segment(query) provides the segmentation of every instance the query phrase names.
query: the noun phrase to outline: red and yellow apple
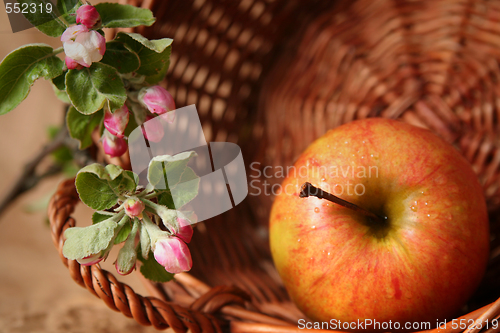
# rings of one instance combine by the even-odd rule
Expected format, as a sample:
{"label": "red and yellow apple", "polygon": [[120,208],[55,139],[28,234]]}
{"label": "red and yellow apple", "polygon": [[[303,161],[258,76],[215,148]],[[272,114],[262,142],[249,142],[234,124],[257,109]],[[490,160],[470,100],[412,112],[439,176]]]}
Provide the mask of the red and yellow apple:
{"label": "red and yellow apple", "polygon": [[[399,121],[374,118],[349,123],[330,131],[310,145],[300,157],[282,184],[282,190],[274,202],[270,218],[270,242],[272,255],[277,269],[291,298],[308,317],[316,321],[328,321],[335,319],[346,322],[368,319],[384,322],[404,322],[430,321],[434,327],[437,319],[444,320],[454,316],[476,289],[484,273],[489,253],[489,232],[487,211],[482,189],[470,165],[455,148],[431,132]],[[301,187],[307,181],[317,187],[383,218],[375,220],[356,211],[313,196],[300,198]]]}

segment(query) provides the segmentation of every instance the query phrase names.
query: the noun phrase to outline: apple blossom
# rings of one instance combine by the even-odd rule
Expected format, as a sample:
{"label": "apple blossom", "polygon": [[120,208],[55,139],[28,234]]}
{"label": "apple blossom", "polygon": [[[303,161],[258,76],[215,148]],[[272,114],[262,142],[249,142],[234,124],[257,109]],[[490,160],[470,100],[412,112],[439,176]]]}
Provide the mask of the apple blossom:
{"label": "apple blossom", "polygon": [[142,201],[137,199],[129,198],[124,202],[124,206],[126,214],[131,218],[138,217],[136,218],[142,219],[143,217],[143,210],[145,209],[145,205]]}
{"label": "apple blossom", "polygon": [[82,66],[73,59],[69,57],[66,56],[65,59],[65,63],[68,69],[80,69],[84,66]]}
{"label": "apple blossom", "polygon": [[65,43],[66,42],[71,41],[69,40],[75,41],[76,37],[81,33],[90,31],[88,29],[88,28],[82,25],[77,25],[69,27],[65,30],[61,36],[61,42]]}
{"label": "apple blossom", "polygon": [[152,113],[159,114],[159,115],[170,111],[175,110],[175,103],[171,94],[164,88],[158,85],[145,88],[141,89],[139,95],[139,99],[142,104]]}
{"label": "apple blossom", "polygon": [[179,232],[175,235],[178,237],[184,241],[184,242],[188,243],[190,242],[193,235],[193,229],[189,221],[185,219],[179,218],[177,220],[179,224]]}
{"label": "apple blossom", "polygon": [[156,261],[163,266],[164,266],[167,271],[174,274],[190,270],[192,266],[192,260],[190,252],[185,242],[176,236],[166,236],[158,239],[156,241],[153,245],[153,251]]}
{"label": "apple blossom", "polygon": [[[93,30],[91,31],[83,31],[69,32],[65,37],[63,33],[61,40],[65,42],[63,45],[66,56],[73,59],[77,63],[85,67],[89,67],[93,62],[97,62],[101,60],[106,50],[106,44],[104,36]],[[66,30],[74,28],[72,26]]]}
{"label": "apple blossom", "polygon": [[91,255],[77,260],[78,263],[84,266],[89,266],[98,263],[104,259],[104,257],[101,252],[99,253],[93,254]]}
{"label": "apple blossom", "polygon": [[117,157],[122,155],[127,151],[128,147],[127,143],[126,143],[125,139],[114,136],[108,132],[106,130],[105,133],[102,138],[102,141],[104,152],[108,155],[112,157]]}
{"label": "apple blossom", "polygon": [[85,26],[90,29],[91,28],[95,27],[99,24],[101,19],[99,14],[95,7],[91,5],[85,4],[84,4],[77,9],[76,16],[76,23],[81,24]]}
{"label": "apple blossom", "polygon": [[163,127],[159,118],[157,117],[147,116],[146,118],[146,122],[143,124],[142,129],[143,134],[145,138],[149,141],[156,142],[160,142],[164,135],[164,132]]}
{"label": "apple blossom", "polygon": [[124,138],[124,133],[128,123],[129,119],[129,111],[126,105],[123,105],[120,109],[116,110],[112,113],[108,110],[106,110],[104,118],[104,125],[107,130],[112,134],[120,138]]}

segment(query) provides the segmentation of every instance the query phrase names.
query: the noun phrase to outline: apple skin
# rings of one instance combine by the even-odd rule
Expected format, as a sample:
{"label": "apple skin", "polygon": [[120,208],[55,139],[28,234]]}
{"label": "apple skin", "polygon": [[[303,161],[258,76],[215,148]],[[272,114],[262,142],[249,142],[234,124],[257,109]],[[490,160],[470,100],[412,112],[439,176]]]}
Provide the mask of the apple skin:
{"label": "apple skin", "polygon": [[[470,165],[455,148],[431,132],[402,122],[380,118],[353,121],[330,131],[310,145],[295,163],[296,174],[290,170],[282,185],[282,192],[276,197],[270,217],[270,246],[275,265],[292,300],[308,317],[315,321],[375,319],[379,322],[401,322],[430,321],[433,328],[438,320],[449,319],[457,313],[478,286],[486,269],[489,251],[489,230],[487,210],[482,189]],[[325,200],[314,197],[299,198],[300,188],[304,182],[308,182],[341,198],[388,218],[386,224],[371,220],[358,213]],[[362,184],[366,190],[362,196],[354,194],[354,184]],[[336,168],[347,170],[347,166],[355,166],[356,173],[331,172]],[[359,166],[372,169],[371,177],[362,177]],[[352,184],[349,195],[347,185],[348,180]],[[339,193],[342,185],[345,193]]]}

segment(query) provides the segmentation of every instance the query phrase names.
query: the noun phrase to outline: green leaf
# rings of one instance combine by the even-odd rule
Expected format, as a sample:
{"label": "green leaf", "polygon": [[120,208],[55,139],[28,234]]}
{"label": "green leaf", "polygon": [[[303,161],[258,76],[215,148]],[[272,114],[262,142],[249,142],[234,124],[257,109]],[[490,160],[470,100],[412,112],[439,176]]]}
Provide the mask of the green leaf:
{"label": "green leaf", "polygon": [[63,146],[57,149],[51,154],[57,164],[62,166],[63,165],[73,160],[73,154],[71,150],[67,146]]}
{"label": "green leaf", "polygon": [[133,193],[136,188],[136,182],[137,176],[129,171],[124,171],[121,167],[111,164],[104,167],[98,163],[94,163],[83,168],[79,171],[76,180],[76,187],[82,201],[88,206],[96,210],[102,210],[111,208],[117,203],[119,196],[128,193]]}
{"label": "green leaf", "polygon": [[76,178],[76,187],[82,201],[87,205],[96,210],[102,210],[111,208],[118,202],[118,195],[111,186],[110,182],[118,177],[122,173],[118,171],[122,168],[113,165],[114,168],[110,168],[104,167],[97,163],[95,163],[82,168],[79,172]]}
{"label": "green leaf", "polygon": [[101,63],[95,62],[88,68],[84,68],[80,70],[69,70],[66,76],[66,90],[73,105],[78,111],[84,114],[91,114],[97,111],[103,107],[107,100],[112,111],[118,109],[124,104],[127,97],[123,83],[115,68]]}
{"label": "green leaf", "polygon": [[67,72],[68,71],[64,72],[60,75],[52,79],[52,84],[54,92],[57,98],[61,100],[63,102],[67,104],[71,104],[71,102],[65,90],[65,76]]}
{"label": "green leaf", "polygon": [[114,244],[118,244],[125,241],[128,237],[132,229],[131,223],[129,222],[122,227],[118,233],[118,234],[114,241]]}
{"label": "green leaf", "polygon": [[166,38],[155,40],[149,40],[145,38],[140,34],[119,32],[117,35],[116,40],[123,42],[140,57],[141,65],[136,72],[143,75],[150,76],[159,75],[160,72],[168,70],[169,59],[170,59],[172,39]]}
{"label": "green leaf", "polygon": [[61,19],[65,20],[67,23],[72,24],[76,24],[76,11],[81,5],[81,4],[79,0],[58,0],[57,2],[57,6],[58,12],[62,15]]}
{"label": "green leaf", "polygon": [[165,77],[168,71],[170,63],[170,57],[169,57],[163,68],[156,74],[155,75],[147,76],[145,79],[146,82],[152,85],[156,84],[162,81]]}
{"label": "green leaf", "polygon": [[67,70],[65,71],[59,75],[53,78],[52,77],[52,82],[55,87],[59,90],[64,91],[66,90],[65,79],[65,77],[68,71]]}
{"label": "green leaf", "polygon": [[133,181],[134,186],[133,187],[133,188],[129,190],[131,191],[135,190],[136,187],[139,182],[139,176],[133,172],[128,170],[124,170],[123,172],[124,176],[126,176]]}
{"label": "green leaf", "polygon": [[114,236],[114,231],[118,224],[112,218],[84,228],[78,227],[68,228],[64,234],[66,240],[63,247],[63,254],[66,258],[74,260],[83,258],[100,252],[108,247]]}
{"label": "green leaf", "polygon": [[130,46],[133,46],[133,49],[145,47],[146,48],[157,53],[161,53],[165,51],[172,44],[173,40],[169,38],[165,38],[156,40],[149,40],[140,34],[136,33],[119,32],[116,37],[116,40],[121,41],[125,43]]}
{"label": "green leaf", "polygon": [[66,92],[58,89],[53,84],[53,89],[55,94],[58,99],[67,104],[71,104],[71,101],[70,101],[68,96]]}
{"label": "green leaf", "polygon": [[119,193],[130,193],[134,192],[137,186],[137,182],[136,179],[135,174],[129,171],[123,171],[123,173],[118,176],[114,180],[110,181],[110,185]]}
{"label": "green leaf", "polygon": [[104,114],[102,110],[90,115],[86,115],[79,112],[73,107],[71,105],[66,116],[66,121],[70,135],[73,138],[79,141],[79,149],[83,150],[84,149],[92,145],[92,133],[97,126],[101,123],[104,116]]}
{"label": "green leaf", "polygon": [[[51,1],[45,0],[17,0],[23,10],[24,8],[28,9],[21,11],[28,21],[40,31],[45,34],[52,37],[60,37],[67,27],[68,27],[62,20],[58,18],[59,14],[56,6],[53,5]],[[36,8],[36,11],[31,9]]]}
{"label": "green leaf", "polygon": [[96,174],[83,172],[81,170],[76,177],[76,186],[81,200],[88,206],[96,210],[108,209],[114,206],[118,201],[118,197],[109,184],[107,180],[99,178]]}
{"label": "green leaf", "polygon": [[139,26],[141,25],[150,26],[156,21],[150,9],[140,8],[130,5],[125,5],[114,3],[101,3],[95,5],[95,6],[101,17],[103,27],[112,28],[129,28]]}
{"label": "green leaf", "polygon": [[101,62],[105,64],[109,65],[115,68],[120,73],[129,73],[134,71],[138,69],[140,65],[140,60],[138,55],[134,52],[129,50],[123,43],[115,41],[111,41],[106,43],[106,51]]}
{"label": "green leaf", "polygon": [[94,212],[94,213],[92,216],[92,223],[95,224],[106,220],[110,218],[110,217],[116,215],[113,213],[105,214],[98,212]]}
{"label": "green leaf", "polygon": [[49,125],[47,128],[47,135],[50,140],[53,140],[61,130],[61,127],[59,126],[53,125]]}
{"label": "green leaf", "polygon": [[31,87],[36,80],[41,77],[48,79],[56,77],[62,73],[64,64],[62,60],[55,56],[54,51],[51,47],[45,44],[29,44],[15,50],[5,57],[0,66],[0,115],[4,114],[12,110],[27,97]]}
{"label": "green leaf", "polygon": [[170,209],[174,209],[176,208],[174,202],[172,198],[172,194],[171,194],[170,190],[160,191],[161,190],[156,190],[154,191],[160,194],[157,197],[159,206],[160,205],[161,205],[165,206]]}
{"label": "green leaf", "polygon": [[138,249],[137,254],[138,254],[137,258],[141,261],[142,265],[141,264],[140,270],[144,277],[154,282],[158,282],[159,283],[164,282],[168,282],[174,278],[174,274],[167,272],[164,267],[159,264],[154,258],[153,252],[149,252],[148,259],[144,259],[141,253]]}

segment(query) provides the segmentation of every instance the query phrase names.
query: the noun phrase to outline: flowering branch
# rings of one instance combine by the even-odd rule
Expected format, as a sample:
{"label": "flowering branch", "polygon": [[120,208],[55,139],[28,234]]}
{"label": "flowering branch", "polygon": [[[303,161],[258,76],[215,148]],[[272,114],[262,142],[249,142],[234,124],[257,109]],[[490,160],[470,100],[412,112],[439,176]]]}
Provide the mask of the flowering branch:
{"label": "flowering branch", "polygon": [[[55,49],[45,44],[32,44],[23,46],[7,55],[0,64],[0,115],[11,111],[29,94],[30,88],[36,80],[42,77],[52,82],[56,95],[62,100],[70,104],[67,120],[67,125],[70,136],[80,142],[80,148],[84,149],[92,144],[92,131],[99,130],[104,151],[111,157],[122,156],[127,150],[127,136],[132,130],[157,116],[176,109],[173,98],[165,89],[157,84],[165,77],[170,61],[170,51],[172,40],[168,38],[149,40],[138,34],[119,32],[112,41],[106,42],[102,28],[127,28],[153,24],[155,20],[150,10],[133,6],[110,3],[101,3],[95,6],[77,1],[59,1],[50,17],[52,21],[48,22],[46,17],[26,12],[26,18],[42,32],[53,37],[59,37],[63,45]],[[147,131],[148,140],[157,142],[164,136],[161,129]],[[65,55],[63,62],[57,55],[64,51]],[[74,3],[73,8],[66,8],[70,3]],[[33,2],[44,2],[41,0],[29,0]]]}
{"label": "flowering branch", "polygon": [[[167,122],[173,122],[175,104],[171,94],[158,84],[165,76],[169,67],[172,39],[149,40],[139,34],[119,32],[113,40],[107,42],[102,28],[129,28],[142,25],[151,26],[155,20],[150,10],[113,3],[102,3],[92,6],[88,2],[59,0],[55,9],[45,16],[26,12],[25,17],[43,33],[60,39],[62,46],[55,49],[45,44],[30,44],[15,50],[5,57],[0,64],[0,115],[10,112],[26,98],[34,82],[41,77],[52,82],[56,96],[70,105],[65,118],[67,130],[41,152],[25,172],[26,178],[34,174],[35,167],[46,155],[62,146],[68,135],[77,141],[82,151],[92,145],[92,133],[99,132],[104,152],[112,157],[124,155],[128,148],[128,135],[140,125],[146,141],[158,142],[164,137],[164,130],[154,118],[160,116]],[[93,225],[84,228],[74,227],[66,230],[63,255],[84,265],[92,265],[106,259],[114,245],[123,243],[115,262],[116,271],[124,276],[134,270],[138,259],[142,264],[140,270],[149,279],[160,282],[170,280],[173,274],[189,270],[193,263],[186,243],[190,243],[193,232],[191,224],[196,222],[196,214],[179,210],[198,195],[199,180],[194,172],[186,165],[195,152],[186,152],[173,156],[155,156],[148,166],[148,186],[139,186],[138,175],[111,164],[105,167],[95,163],[82,168],[76,176],[75,184],[81,201],[96,211],[92,217]],[[158,184],[166,185],[168,172],[173,172],[171,186],[162,188]],[[46,0],[17,0],[21,3],[41,3]],[[25,187],[18,185],[10,197],[14,197]],[[64,61],[57,56],[64,51]],[[189,184],[177,185],[189,180]]]}
{"label": "flowering branch", "polygon": [[[138,185],[138,177],[133,172],[124,170],[114,164],[104,167],[99,164],[93,164],[81,169],[76,178],[76,187],[82,202],[96,211],[93,216],[93,225],[85,228],[69,228],[65,233],[66,241],[63,247],[63,255],[69,259],[76,260],[83,265],[91,265],[106,259],[111,249],[115,244],[124,243],[115,262],[116,271],[122,275],[130,274],[136,266],[137,259],[142,262],[141,271],[146,277],[155,281],[169,281],[173,274],[190,270],[192,265],[191,255],[186,244],[190,242],[193,234],[191,224],[196,222],[194,214],[172,207],[145,198],[154,192],[161,196],[169,196],[169,202],[173,202],[174,188],[164,189],[155,188],[157,179],[166,179],[170,176],[187,173],[194,173],[186,164],[196,153],[190,152],[171,156],[166,155],[155,157],[150,163],[148,169],[148,186],[144,187]],[[199,177],[189,181],[197,185],[190,190],[183,191],[183,196],[189,198],[183,204],[187,203],[198,195]],[[139,234],[139,246],[136,247],[136,234]],[[163,161],[162,168],[158,168],[158,161]],[[156,266],[161,266],[165,268],[160,270]]]}
{"label": "flowering branch", "polygon": [[0,204],[0,215],[2,214],[6,207],[20,195],[34,187],[42,179],[60,171],[60,169],[54,166],[41,175],[37,175],[35,171],[38,165],[49,155],[53,152],[62,147],[69,136],[67,130],[64,129],[59,132],[55,139],[48,143],[31,161],[26,164],[22,173],[6,196]]}

